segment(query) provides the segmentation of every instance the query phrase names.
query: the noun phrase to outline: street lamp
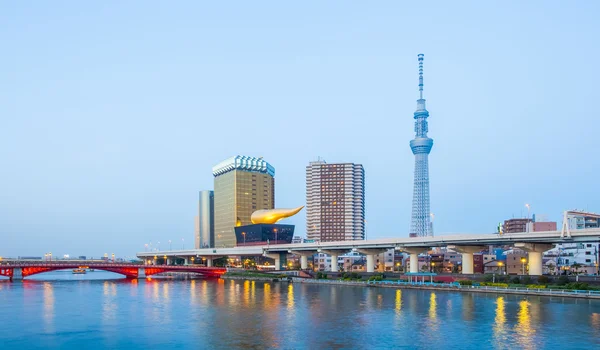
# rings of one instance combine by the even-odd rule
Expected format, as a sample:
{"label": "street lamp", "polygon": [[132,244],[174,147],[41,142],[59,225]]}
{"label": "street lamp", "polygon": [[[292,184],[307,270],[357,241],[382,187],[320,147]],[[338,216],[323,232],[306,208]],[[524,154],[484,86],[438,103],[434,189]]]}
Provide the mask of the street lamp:
{"label": "street lamp", "polygon": [[195,258],[193,257],[191,257],[192,266],[194,263]]}
{"label": "street lamp", "polygon": [[522,275],[525,275],[525,266],[526,258],[522,257],[521,259],[522,265]]}
{"label": "street lamp", "polygon": [[182,238],[182,250],[185,250],[184,245],[184,238]]}
{"label": "street lamp", "polygon": [[527,204],[526,202],[525,207],[526,207],[528,211],[528,215],[527,218],[530,218],[530,204]]}
{"label": "street lamp", "polygon": [[400,269],[400,262],[397,262],[396,265],[396,269],[399,273]]}
{"label": "street lamp", "polygon": [[166,254],[165,256],[164,254],[164,259],[165,265],[168,265],[167,258]]}
{"label": "street lamp", "polygon": [[170,240],[168,240],[169,246],[169,250],[171,251],[172,250],[172,246],[171,245],[172,241]]}
{"label": "street lamp", "polygon": [[498,266],[500,269],[500,273],[503,274],[502,271],[502,266],[505,265],[501,262],[498,262]]}
{"label": "street lamp", "polygon": [[204,266],[206,266],[206,262],[205,264],[206,260],[206,257],[202,257],[202,259]]}
{"label": "street lamp", "polygon": [[244,241],[244,247],[246,244],[246,232],[242,232],[243,237]]}
{"label": "street lamp", "polygon": [[435,262],[431,262],[431,268],[430,272],[434,272],[433,271],[435,267]]}

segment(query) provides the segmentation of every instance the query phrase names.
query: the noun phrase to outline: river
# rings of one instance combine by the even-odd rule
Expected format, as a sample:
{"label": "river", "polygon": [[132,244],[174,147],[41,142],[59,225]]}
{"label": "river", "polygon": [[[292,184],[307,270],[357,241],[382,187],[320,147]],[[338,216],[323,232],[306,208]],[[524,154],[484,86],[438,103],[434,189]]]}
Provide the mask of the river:
{"label": "river", "polygon": [[148,349],[152,348],[169,349],[261,349],[265,348],[308,349],[450,348],[471,349],[489,348],[498,349],[567,349],[600,348],[600,302],[565,298],[531,297],[365,287],[235,281],[218,279],[167,279],[135,280],[117,279],[120,275],[99,271],[91,272],[85,275],[73,275],[67,270],[33,276],[28,280],[16,282],[0,281],[0,343],[3,349]]}

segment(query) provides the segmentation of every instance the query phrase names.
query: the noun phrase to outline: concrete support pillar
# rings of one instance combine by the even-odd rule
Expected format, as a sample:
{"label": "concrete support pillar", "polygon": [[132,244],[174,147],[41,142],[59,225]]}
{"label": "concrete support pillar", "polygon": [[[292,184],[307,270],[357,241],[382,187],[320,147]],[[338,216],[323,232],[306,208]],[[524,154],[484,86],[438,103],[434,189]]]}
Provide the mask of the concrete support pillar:
{"label": "concrete support pillar", "polygon": [[20,268],[14,268],[13,270],[13,274],[10,280],[12,281],[17,280],[22,280],[23,278],[22,273],[22,269]]}
{"label": "concrete support pillar", "polygon": [[410,253],[410,273],[417,273],[419,272],[418,259],[418,253]]}
{"label": "concrete support pillar", "polygon": [[146,268],[138,268],[138,272],[137,277],[138,279],[142,279],[146,278],[145,269]]}
{"label": "concrete support pillar", "polygon": [[389,249],[358,249],[358,252],[365,255],[366,256],[367,268],[367,272],[371,272],[371,273],[375,272],[375,256],[385,252]]}
{"label": "concrete support pillar", "polygon": [[281,270],[282,264],[282,255],[286,253],[273,252],[275,253],[266,253],[266,252],[262,255],[268,258],[270,258],[274,260],[274,264],[275,270]]}
{"label": "concrete support pillar", "polygon": [[211,257],[206,257],[206,266],[208,267],[212,267],[213,265],[213,258]]}
{"label": "concrete support pillar", "polygon": [[401,251],[408,253],[410,258],[410,273],[418,273],[419,271],[418,255],[422,253],[427,251],[427,248],[401,248]]}
{"label": "concrete support pillar", "polygon": [[448,249],[461,253],[462,257],[462,274],[474,274],[474,267],[473,254],[481,251],[486,248],[483,246],[448,246]]}
{"label": "concrete support pillar", "polygon": [[369,254],[367,255],[366,256],[367,268],[367,272],[369,273],[373,273],[375,268],[375,255],[373,254]]}
{"label": "concrete support pillar", "polygon": [[304,270],[308,269],[308,256],[302,255],[301,254],[300,259],[301,269]]}
{"label": "concrete support pillar", "polygon": [[331,271],[333,272],[337,272],[339,271],[338,264],[338,255],[331,254]]}
{"label": "concrete support pillar", "polygon": [[471,253],[461,253],[462,255],[462,274],[473,274],[474,272],[474,267],[473,254]]}
{"label": "concrete support pillar", "polygon": [[515,243],[515,247],[519,248],[528,252],[529,275],[538,276],[543,274],[542,253],[552,248],[552,244],[545,244],[523,243]]}
{"label": "concrete support pillar", "polygon": [[171,258],[167,258],[166,261],[166,265],[173,265],[172,259]]}
{"label": "concrete support pillar", "polygon": [[301,269],[304,270],[308,269],[308,257],[313,255],[317,253],[317,251],[295,251],[289,250],[288,253],[298,256],[300,256],[300,259]]}
{"label": "concrete support pillar", "polygon": [[529,259],[529,275],[535,276],[539,276],[543,274],[542,252],[529,251],[528,255]]}
{"label": "concrete support pillar", "polygon": [[189,265],[189,259],[190,258],[186,257],[184,259],[184,265]]}

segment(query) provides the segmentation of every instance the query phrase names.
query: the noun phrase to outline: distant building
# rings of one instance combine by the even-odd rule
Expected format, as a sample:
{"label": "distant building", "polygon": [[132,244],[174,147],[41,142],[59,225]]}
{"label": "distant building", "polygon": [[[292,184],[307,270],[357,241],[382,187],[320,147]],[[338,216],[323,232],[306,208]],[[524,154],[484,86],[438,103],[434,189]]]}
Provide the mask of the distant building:
{"label": "distant building", "polygon": [[298,236],[293,236],[292,240],[292,244],[299,244],[303,242],[303,241],[302,237]]}
{"label": "distant building", "polygon": [[209,190],[204,191],[200,191],[199,195],[198,210],[198,214],[195,218],[195,249],[214,247],[214,192]]}
{"label": "distant building", "polygon": [[236,243],[236,236],[233,227],[253,224],[251,223],[251,214],[258,209],[274,209],[275,196],[274,178],[275,168],[261,158],[242,156],[238,155],[225,160],[213,167],[214,183],[214,247],[234,247]]}
{"label": "distant building", "polygon": [[[556,269],[554,273],[573,273],[575,272],[589,274],[598,274],[599,270],[600,256],[600,245],[597,241],[587,243],[578,243],[558,244],[552,249],[544,253],[544,257],[553,260],[549,265],[556,263]],[[566,211],[566,224],[571,231],[600,227],[600,214],[576,210]]]}
{"label": "distant building", "polygon": [[527,227],[528,223],[532,222],[532,219],[526,218],[512,218],[514,219],[505,220],[503,226],[503,230],[502,230],[504,234],[516,233],[520,233],[527,232]]}
{"label": "distant building", "polygon": [[360,240],[365,239],[365,201],[364,170],[362,165],[351,163],[341,163],[329,164],[324,161],[316,161],[309,164],[306,168],[306,193],[307,239],[325,242],[330,241]]}
{"label": "distant building", "polygon": [[593,228],[600,228],[600,214],[575,210],[567,211],[567,216],[570,229],[574,230]]}
{"label": "distant building", "polygon": [[[512,275],[522,275],[524,270],[525,274],[527,274],[528,268],[528,256],[526,252],[522,250],[518,249],[511,249],[504,252],[504,267],[507,274]],[[521,261],[525,258],[525,262]]]}
{"label": "distant building", "polygon": [[557,229],[557,223],[555,222],[538,222],[537,221],[529,223],[528,232],[537,232],[552,231],[556,231]]}

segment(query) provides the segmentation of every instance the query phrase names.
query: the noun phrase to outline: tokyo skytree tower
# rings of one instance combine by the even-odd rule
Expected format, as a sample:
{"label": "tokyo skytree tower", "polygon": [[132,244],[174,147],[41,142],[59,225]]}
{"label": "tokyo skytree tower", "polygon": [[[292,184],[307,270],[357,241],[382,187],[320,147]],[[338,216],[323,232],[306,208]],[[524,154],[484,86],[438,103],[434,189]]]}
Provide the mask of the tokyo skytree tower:
{"label": "tokyo skytree tower", "polygon": [[433,140],[427,136],[428,128],[427,119],[430,113],[426,110],[425,101],[423,97],[423,66],[424,54],[418,54],[419,72],[419,87],[420,97],[417,101],[417,109],[414,113],[416,137],[410,141],[410,146],[412,151],[415,156],[414,187],[412,209],[410,237],[424,237],[432,235],[432,229],[430,226],[430,205],[429,182],[428,156],[433,145]]}

